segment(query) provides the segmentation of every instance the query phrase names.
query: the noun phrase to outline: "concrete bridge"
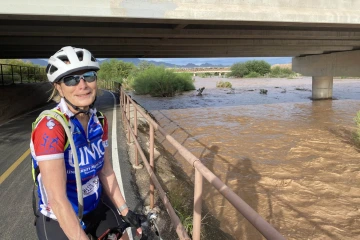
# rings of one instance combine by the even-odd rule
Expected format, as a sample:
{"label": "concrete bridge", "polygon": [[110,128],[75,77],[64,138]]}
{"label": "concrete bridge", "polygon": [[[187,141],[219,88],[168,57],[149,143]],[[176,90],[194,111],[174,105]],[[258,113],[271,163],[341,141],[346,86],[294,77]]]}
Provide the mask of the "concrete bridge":
{"label": "concrete bridge", "polygon": [[287,56],[293,57],[293,70],[304,75],[313,76],[313,99],[332,98],[333,76],[360,76],[358,64],[360,56],[360,2],[344,0],[322,1],[303,0],[299,1],[265,0],[252,0],[248,1],[238,0],[226,1],[214,0],[210,1],[200,0],[195,1],[183,0],[152,1],[142,0],[110,0],[98,1],[81,0],[73,1],[69,0],[59,1],[38,0],[30,2],[25,0],[13,0],[2,3],[0,11],[0,58],[46,58],[65,45],[78,46],[88,48],[99,58],[134,57],[148,58],[185,57],[224,57]]}

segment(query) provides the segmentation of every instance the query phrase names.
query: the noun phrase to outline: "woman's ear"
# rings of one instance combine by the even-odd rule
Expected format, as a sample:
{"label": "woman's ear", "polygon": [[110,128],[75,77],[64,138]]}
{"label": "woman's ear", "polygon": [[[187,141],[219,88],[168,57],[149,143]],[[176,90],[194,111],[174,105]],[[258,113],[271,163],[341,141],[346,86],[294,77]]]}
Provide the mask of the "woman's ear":
{"label": "woman's ear", "polygon": [[60,97],[64,97],[64,95],[60,84],[59,83],[55,83],[55,87],[59,93]]}

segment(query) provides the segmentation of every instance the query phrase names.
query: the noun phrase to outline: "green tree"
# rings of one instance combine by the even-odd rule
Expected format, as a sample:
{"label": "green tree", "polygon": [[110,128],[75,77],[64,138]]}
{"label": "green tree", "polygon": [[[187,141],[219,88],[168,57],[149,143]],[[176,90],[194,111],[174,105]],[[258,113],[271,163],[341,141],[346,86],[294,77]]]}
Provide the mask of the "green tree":
{"label": "green tree", "polygon": [[142,71],[146,70],[147,69],[155,66],[155,65],[149,62],[145,61],[141,61],[138,67],[139,70]]}
{"label": "green tree", "polygon": [[104,62],[102,63],[99,72],[98,70],[98,75],[99,79],[107,81],[114,81],[122,83],[124,79],[126,79],[134,68],[136,68],[134,64],[121,61],[114,59],[109,60],[111,61]]}

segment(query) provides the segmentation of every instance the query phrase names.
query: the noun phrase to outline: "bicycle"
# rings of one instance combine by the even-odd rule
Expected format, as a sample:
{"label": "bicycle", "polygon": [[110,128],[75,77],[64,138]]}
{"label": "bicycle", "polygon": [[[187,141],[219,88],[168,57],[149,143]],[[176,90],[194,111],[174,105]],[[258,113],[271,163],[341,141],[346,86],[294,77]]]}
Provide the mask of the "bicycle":
{"label": "bicycle", "polygon": [[[153,235],[157,236],[156,240],[157,239],[162,240],[160,236],[158,227],[156,223],[156,220],[157,216],[155,213],[151,212],[146,215],[148,216],[142,215],[140,215],[140,220],[141,220],[140,224],[142,231],[142,232],[140,240],[144,240],[153,239],[153,237],[151,237],[151,232],[153,232],[152,236]],[[121,236],[122,238],[122,234],[129,226],[130,228],[130,224],[124,221],[118,226],[113,228],[111,228],[107,229],[97,240],[114,240],[119,239]],[[96,238],[91,239],[90,237],[91,240],[96,240]]]}

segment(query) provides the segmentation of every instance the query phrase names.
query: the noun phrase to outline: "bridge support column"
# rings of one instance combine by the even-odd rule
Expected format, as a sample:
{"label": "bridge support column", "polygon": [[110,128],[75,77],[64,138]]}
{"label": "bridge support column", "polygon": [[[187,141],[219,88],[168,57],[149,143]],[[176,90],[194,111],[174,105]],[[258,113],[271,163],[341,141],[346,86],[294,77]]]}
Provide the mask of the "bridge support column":
{"label": "bridge support column", "polygon": [[332,98],[333,92],[333,77],[331,76],[313,76],[312,79],[312,99],[315,100],[328,99]]}

